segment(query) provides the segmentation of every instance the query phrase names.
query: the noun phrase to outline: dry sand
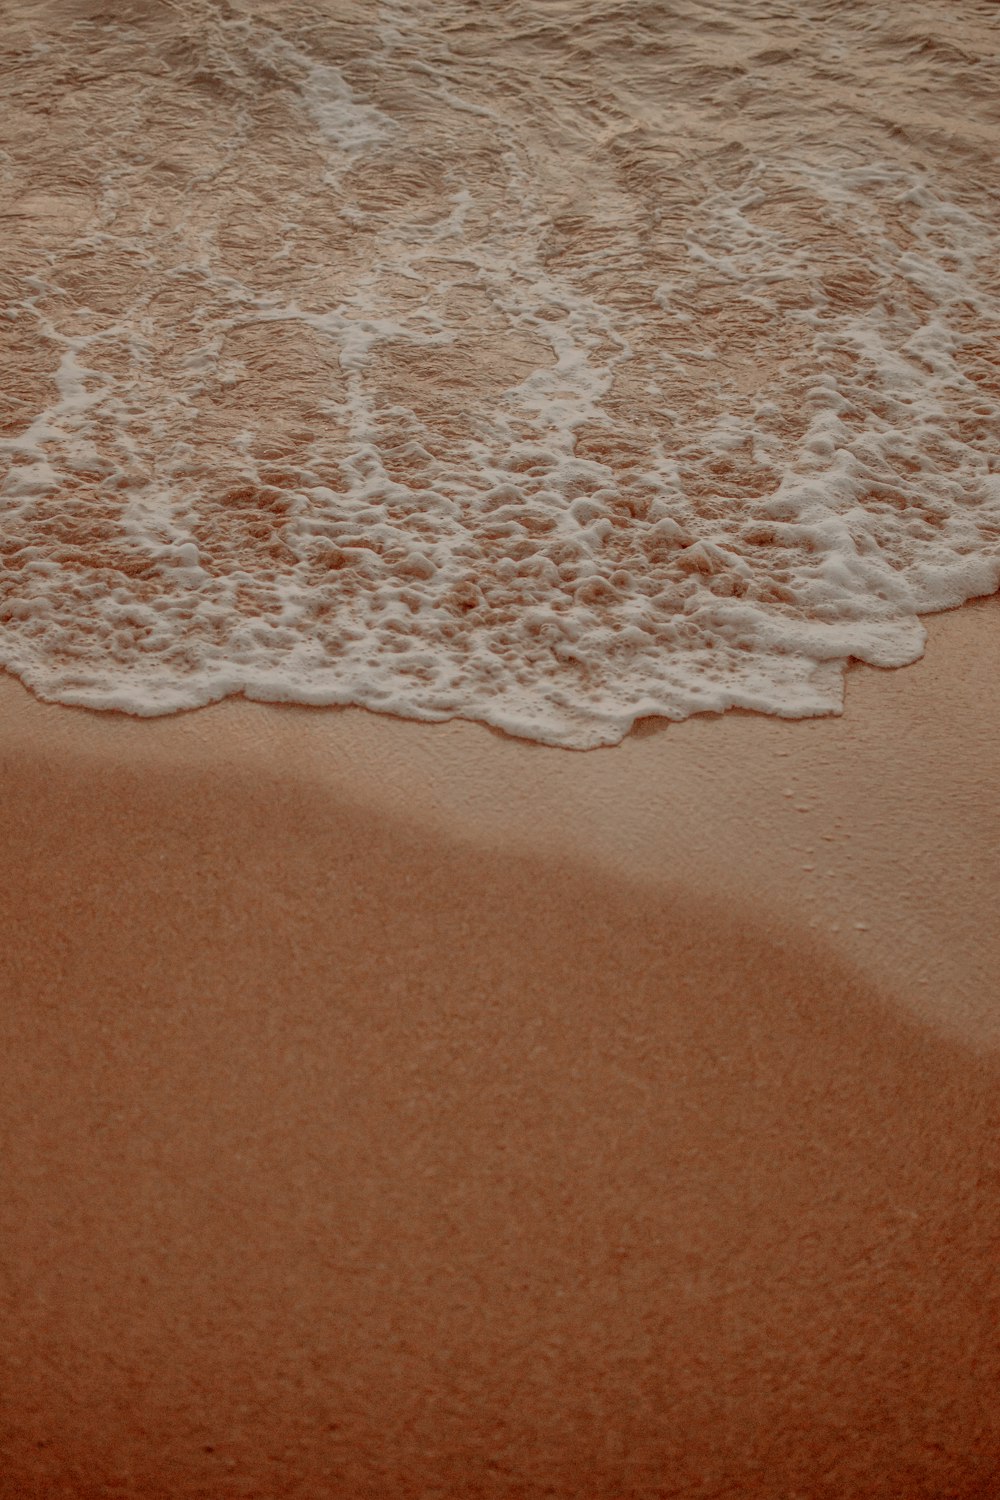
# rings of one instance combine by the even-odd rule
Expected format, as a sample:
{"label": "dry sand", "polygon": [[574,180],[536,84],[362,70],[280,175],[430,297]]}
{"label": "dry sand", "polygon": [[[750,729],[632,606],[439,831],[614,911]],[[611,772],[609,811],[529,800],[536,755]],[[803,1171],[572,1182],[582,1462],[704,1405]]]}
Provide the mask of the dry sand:
{"label": "dry sand", "polygon": [[998,843],[1000,600],[934,619],[926,659],[901,673],[851,672],[844,718],[791,723],[739,714],[648,727],[614,750],[575,754],[515,742],[471,724],[423,725],[364,714],[229,703],[189,715],[144,722],[39,703],[11,678],[0,682],[0,744],[5,832],[0,934],[3,1007],[0,1495],[7,1497],[506,1497],[766,1497],[807,1500],[995,1496],[1000,1462]]}

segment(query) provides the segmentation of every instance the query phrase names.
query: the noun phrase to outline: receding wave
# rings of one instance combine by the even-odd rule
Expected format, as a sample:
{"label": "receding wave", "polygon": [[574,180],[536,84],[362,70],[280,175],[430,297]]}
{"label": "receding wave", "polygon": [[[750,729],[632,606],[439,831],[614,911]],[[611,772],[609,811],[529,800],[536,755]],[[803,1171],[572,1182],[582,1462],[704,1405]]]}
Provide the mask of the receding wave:
{"label": "receding wave", "polygon": [[326,0],[15,0],[1,41],[0,180],[9,206],[0,286],[0,663],[47,699],[156,715],[229,696],[351,704],[427,719],[464,716],[546,742],[581,747],[619,741],[637,717],[745,707],[791,717],[839,711],[848,658],[897,667],[922,652],[921,615],[1000,587],[1000,262],[997,257],[1000,33],[991,5],[927,3],[877,11],[861,3],[603,3],[599,0]]}

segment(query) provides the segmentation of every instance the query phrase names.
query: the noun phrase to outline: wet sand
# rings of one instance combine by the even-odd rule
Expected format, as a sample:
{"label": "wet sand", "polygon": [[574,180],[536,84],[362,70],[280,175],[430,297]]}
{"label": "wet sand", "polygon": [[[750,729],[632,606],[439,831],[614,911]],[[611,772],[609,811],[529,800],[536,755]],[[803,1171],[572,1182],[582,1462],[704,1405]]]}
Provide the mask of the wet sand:
{"label": "wet sand", "polygon": [[932,619],[926,658],[904,672],[851,671],[844,718],[791,723],[741,714],[646,726],[619,748],[578,754],[519,743],[472,724],[423,725],[365,714],[235,702],[155,722],[41,704],[11,678],[0,682],[0,758],[6,831],[0,909],[2,1214],[0,1492],[2,1497],[522,1497],[799,1496],[804,1500],[992,1496],[1000,1461],[998,846],[1000,600]]}

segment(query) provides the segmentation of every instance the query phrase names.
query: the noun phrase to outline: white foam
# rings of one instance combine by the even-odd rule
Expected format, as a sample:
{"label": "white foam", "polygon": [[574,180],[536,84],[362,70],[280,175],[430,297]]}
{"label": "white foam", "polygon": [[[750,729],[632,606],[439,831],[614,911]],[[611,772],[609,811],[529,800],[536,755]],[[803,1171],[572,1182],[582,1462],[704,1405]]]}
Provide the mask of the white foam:
{"label": "white foam", "polygon": [[[519,38],[483,12],[481,50],[467,53],[417,10],[397,3],[352,48],[365,68],[274,14],[213,24],[214,93],[198,104],[175,38],[107,31],[109,79],[130,48],[172,60],[167,72],[135,74],[133,146],[140,165],[175,151],[182,190],[163,208],[158,181],[123,163],[108,110],[106,166],[89,225],[39,257],[5,311],[43,360],[24,401],[25,420],[0,441],[0,662],[49,699],[152,716],[242,693],[252,698],[365,706],[429,720],[461,715],[549,743],[580,747],[617,742],[639,717],[744,707],[790,717],[839,712],[848,658],[899,667],[923,650],[921,616],[1000,585],[1000,396],[976,348],[1000,322],[990,202],[904,149],[858,164],[761,131],[727,156],[712,136],[728,82],[690,94],[684,172],[656,121],[670,49],[648,76],[600,50],[600,86],[572,93],[573,54],[560,93],[525,71]],[[44,46],[32,53],[40,92],[51,64]],[[677,19],[676,56],[700,43]]]}

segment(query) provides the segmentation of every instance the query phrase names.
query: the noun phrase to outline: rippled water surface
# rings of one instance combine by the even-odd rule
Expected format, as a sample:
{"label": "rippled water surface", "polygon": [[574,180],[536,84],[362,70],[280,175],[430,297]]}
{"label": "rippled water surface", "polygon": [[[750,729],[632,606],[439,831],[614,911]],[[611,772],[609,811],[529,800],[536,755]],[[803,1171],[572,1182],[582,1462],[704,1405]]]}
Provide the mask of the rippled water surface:
{"label": "rippled water surface", "polygon": [[920,615],[998,588],[1000,561],[1000,10],[992,3],[704,0],[7,0],[0,43],[0,662],[48,699],[151,714],[230,695],[364,705],[426,719],[462,715],[545,741],[580,747],[619,740],[636,718],[742,705],[794,717],[839,709],[847,657],[898,666],[921,653]]}

